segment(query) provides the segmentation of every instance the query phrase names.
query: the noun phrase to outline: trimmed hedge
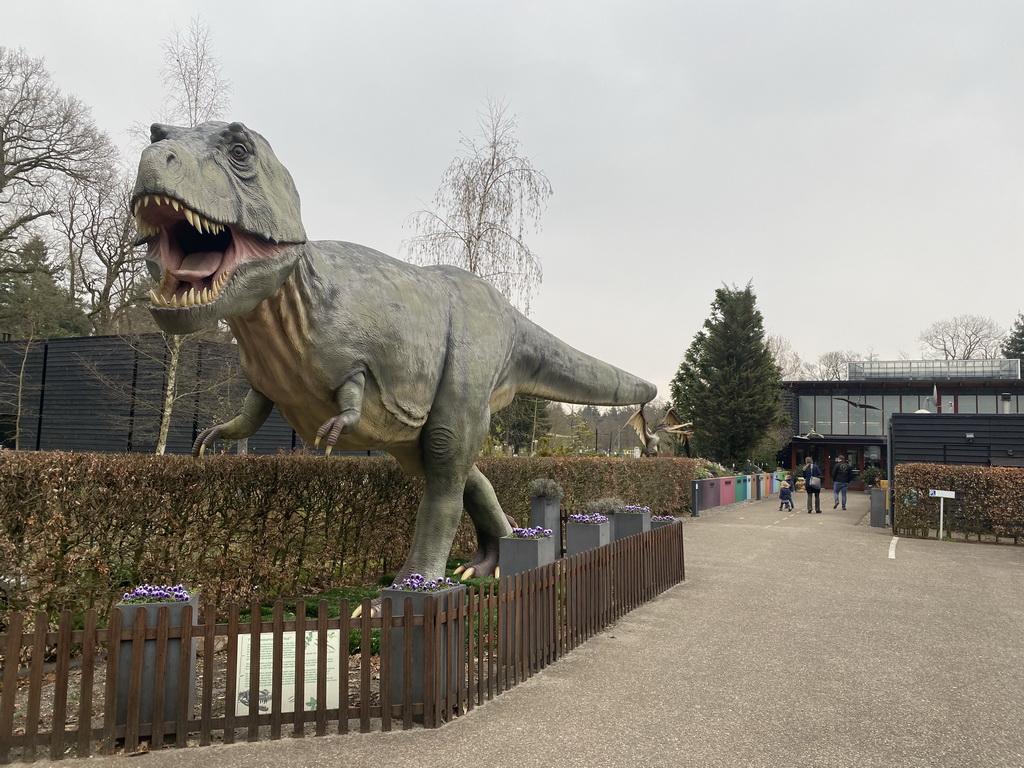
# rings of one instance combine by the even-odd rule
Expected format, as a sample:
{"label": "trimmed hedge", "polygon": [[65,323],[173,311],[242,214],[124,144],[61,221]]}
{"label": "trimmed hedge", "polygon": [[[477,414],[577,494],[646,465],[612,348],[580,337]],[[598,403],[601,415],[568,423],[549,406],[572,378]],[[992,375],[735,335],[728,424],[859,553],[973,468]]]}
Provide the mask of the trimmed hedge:
{"label": "trimmed hedge", "polygon": [[[411,540],[423,480],[406,477],[392,458],[338,459],[303,456],[216,456],[193,462],[191,457],[2,451],[0,455],[0,619],[10,610],[75,611],[96,607],[104,614],[125,589],[141,583],[183,583],[201,590],[203,601],[225,602],[268,596],[310,594],[335,587],[370,583],[401,566]],[[649,459],[553,458],[485,458],[478,465],[491,481],[506,512],[525,524],[529,514],[528,483],[539,476],[555,479],[565,488],[564,509],[580,508],[586,500],[612,495],[676,516],[687,511],[697,462],[689,459]],[[476,546],[472,528],[464,518],[453,552],[466,555]]]}
{"label": "trimmed hedge", "polygon": [[896,465],[893,485],[894,533],[925,538],[938,529],[940,500],[927,495],[930,489],[957,491],[958,499],[946,499],[944,506],[945,519],[944,526],[949,535],[959,534],[966,538],[1012,538],[1016,545],[1024,536],[1024,468],[965,466],[908,463]]}

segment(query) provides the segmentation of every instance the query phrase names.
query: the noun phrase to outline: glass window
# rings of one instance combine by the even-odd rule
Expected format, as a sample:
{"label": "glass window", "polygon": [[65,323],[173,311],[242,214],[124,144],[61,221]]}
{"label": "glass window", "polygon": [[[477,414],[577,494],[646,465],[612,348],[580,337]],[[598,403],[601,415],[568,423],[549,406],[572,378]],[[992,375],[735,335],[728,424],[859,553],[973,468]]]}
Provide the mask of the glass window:
{"label": "glass window", "polygon": [[799,434],[807,434],[815,427],[814,414],[814,397],[803,395],[799,397]]}
{"label": "glass window", "polygon": [[978,395],[978,408],[977,412],[980,414],[993,414],[997,413],[997,395]]}
{"label": "glass window", "polygon": [[850,434],[850,423],[849,412],[851,409],[847,401],[838,398],[831,398],[832,434],[845,435]]}
{"label": "glass window", "polygon": [[957,412],[967,414],[977,414],[977,396],[973,395],[959,395],[957,398]]}
{"label": "glass window", "polygon": [[848,434],[853,435],[865,435],[865,422],[867,409],[853,406],[849,406],[849,430]]}
{"label": "glass window", "polygon": [[937,411],[929,396],[904,395],[902,399],[902,412],[907,413],[913,413],[919,410],[924,410],[933,413]]}
{"label": "glass window", "polygon": [[830,396],[815,396],[815,431],[823,435],[832,433]]}
{"label": "glass window", "polygon": [[870,435],[878,436],[883,434],[883,398],[880,396],[866,396],[865,401],[866,405],[874,407],[865,409],[865,434]]}
{"label": "glass window", "polygon": [[883,434],[888,434],[888,428],[891,416],[895,413],[899,413],[901,409],[901,399],[899,395],[885,395],[883,398]]}

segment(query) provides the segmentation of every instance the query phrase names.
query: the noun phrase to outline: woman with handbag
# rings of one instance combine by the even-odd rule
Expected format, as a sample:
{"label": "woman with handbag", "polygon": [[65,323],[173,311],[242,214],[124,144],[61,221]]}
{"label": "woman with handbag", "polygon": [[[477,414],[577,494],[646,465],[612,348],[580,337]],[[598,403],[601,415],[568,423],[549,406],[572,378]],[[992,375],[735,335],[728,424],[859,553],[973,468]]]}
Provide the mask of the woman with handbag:
{"label": "woman with handbag", "polygon": [[820,514],[820,496],[822,472],[810,456],[806,460],[803,471],[803,476],[805,480],[805,488],[807,495],[807,514],[812,513],[812,499],[815,512]]}

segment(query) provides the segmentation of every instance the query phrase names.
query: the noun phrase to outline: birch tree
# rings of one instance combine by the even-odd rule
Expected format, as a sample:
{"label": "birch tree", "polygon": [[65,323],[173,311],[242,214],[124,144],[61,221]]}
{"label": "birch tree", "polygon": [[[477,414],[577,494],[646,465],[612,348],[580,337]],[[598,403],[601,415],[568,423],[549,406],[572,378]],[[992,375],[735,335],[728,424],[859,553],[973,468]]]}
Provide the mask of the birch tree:
{"label": "birch tree", "polygon": [[553,191],[549,179],[523,155],[516,134],[518,115],[508,113],[507,103],[488,99],[485,112],[478,113],[478,134],[474,137],[462,135],[459,153],[443,174],[441,184],[432,200],[432,207],[415,212],[408,220],[418,233],[402,245],[413,264],[453,264],[490,282],[511,302],[528,313],[531,298],[543,279],[540,258],[528,245],[525,238],[530,231],[540,231],[540,218]]}
{"label": "birch tree", "polygon": [[[230,83],[222,77],[220,61],[214,53],[209,26],[197,15],[191,19],[187,30],[183,32],[176,27],[170,37],[163,42],[164,64],[161,70],[161,78],[167,93],[165,122],[193,126],[222,117],[230,107]],[[156,453],[164,454],[176,394],[177,375],[184,335],[166,335],[169,352],[165,385],[165,394]]]}

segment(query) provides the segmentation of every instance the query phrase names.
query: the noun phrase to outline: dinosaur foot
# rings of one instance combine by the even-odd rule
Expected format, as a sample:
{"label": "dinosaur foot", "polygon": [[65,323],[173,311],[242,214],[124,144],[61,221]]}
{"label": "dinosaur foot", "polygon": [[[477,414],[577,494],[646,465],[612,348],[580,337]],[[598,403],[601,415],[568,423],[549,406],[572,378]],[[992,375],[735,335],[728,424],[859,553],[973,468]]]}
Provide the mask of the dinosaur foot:
{"label": "dinosaur foot", "polygon": [[498,557],[496,551],[482,556],[479,553],[468,563],[455,569],[454,574],[460,575],[462,582],[472,578],[485,578],[491,576],[498,577],[499,568],[498,565]]}
{"label": "dinosaur foot", "polygon": [[325,456],[329,457],[341,434],[351,431],[354,421],[349,414],[344,413],[327,420],[318,430],[314,442],[314,448],[319,448],[321,441],[326,438]]}
{"label": "dinosaur foot", "polygon": [[[377,617],[381,615],[381,598],[377,597],[370,602],[369,616],[373,617]],[[360,618],[363,614],[363,604],[358,604],[351,614],[351,618]]]}

